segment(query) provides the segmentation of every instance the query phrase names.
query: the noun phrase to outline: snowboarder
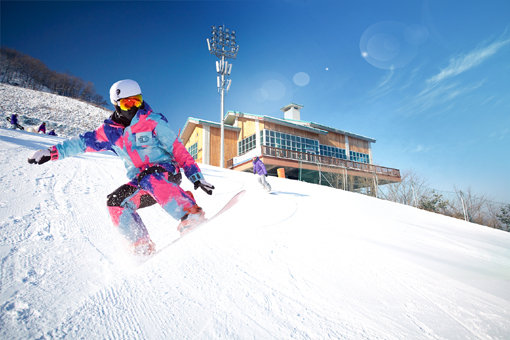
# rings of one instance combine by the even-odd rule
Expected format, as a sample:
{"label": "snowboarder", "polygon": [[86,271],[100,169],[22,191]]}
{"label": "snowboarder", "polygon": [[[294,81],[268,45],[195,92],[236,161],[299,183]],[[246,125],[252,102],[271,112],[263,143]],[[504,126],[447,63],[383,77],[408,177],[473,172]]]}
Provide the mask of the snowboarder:
{"label": "snowboarder", "polygon": [[267,181],[266,179],[267,175],[267,171],[263,162],[257,156],[253,158],[253,172],[257,177],[258,182],[262,185],[265,190],[269,192],[271,191],[271,187]]}
{"label": "snowboarder", "polygon": [[168,120],[163,114],[155,113],[144,99],[139,85],[135,80],[126,79],[114,83],[110,89],[110,99],[115,108],[111,116],[97,129],[72,138],[47,149],[37,151],[27,162],[41,164],[51,160],[63,159],[85,152],[111,150],[123,160],[130,180],[107,196],[107,206],[113,223],[130,243],[134,254],[149,255],[155,251],[155,245],[149,235],[146,227],[138,214],[137,210],[157,203],[169,214],[180,221],[177,230],[182,233],[205,221],[204,212],[197,204],[191,192],[183,190],[180,186],[182,177],[180,170],[183,169],[185,175],[194,185],[194,189],[200,188],[210,195],[215,187],[205,180],[199,167],[170,127]]}
{"label": "snowboarder", "polygon": [[24,130],[24,127],[19,124],[18,121],[18,114],[12,114],[10,118],[11,127],[14,129],[17,129]]}
{"label": "snowboarder", "polygon": [[38,133],[43,132],[41,133],[46,134],[46,123],[44,122],[39,126],[38,131]]}
{"label": "snowboarder", "polygon": [[47,134],[53,136],[57,136],[57,135],[53,129]]}

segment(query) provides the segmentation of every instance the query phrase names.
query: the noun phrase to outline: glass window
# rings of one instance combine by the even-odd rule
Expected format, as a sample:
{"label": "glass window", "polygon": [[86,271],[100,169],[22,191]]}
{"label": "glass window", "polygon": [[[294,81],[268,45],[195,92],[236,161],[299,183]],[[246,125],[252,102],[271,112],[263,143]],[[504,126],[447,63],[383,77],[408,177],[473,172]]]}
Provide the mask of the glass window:
{"label": "glass window", "polygon": [[369,155],[367,154],[351,151],[350,152],[350,159],[357,162],[365,163],[369,164]]}
{"label": "glass window", "polygon": [[189,147],[188,150],[189,154],[196,160],[197,159],[198,151],[198,143],[195,143]]}
{"label": "glass window", "polygon": [[320,155],[337,158],[342,159],[346,159],[346,153],[345,149],[342,149],[335,147],[327,145],[319,145],[314,147],[319,150],[320,154]]}
{"label": "glass window", "polygon": [[252,134],[254,135],[249,136],[238,142],[238,155],[241,155],[255,148],[256,146],[256,134]]}
{"label": "glass window", "polygon": [[[333,157],[341,159],[347,159],[346,151],[347,150],[327,145],[321,145],[318,140],[298,136],[269,130],[261,130],[261,136],[266,136],[265,139],[260,138],[266,146],[282,148],[305,153],[318,154],[330,157]],[[358,159],[358,161],[362,161],[368,163],[368,155],[356,153],[352,152],[350,155],[352,160]]]}

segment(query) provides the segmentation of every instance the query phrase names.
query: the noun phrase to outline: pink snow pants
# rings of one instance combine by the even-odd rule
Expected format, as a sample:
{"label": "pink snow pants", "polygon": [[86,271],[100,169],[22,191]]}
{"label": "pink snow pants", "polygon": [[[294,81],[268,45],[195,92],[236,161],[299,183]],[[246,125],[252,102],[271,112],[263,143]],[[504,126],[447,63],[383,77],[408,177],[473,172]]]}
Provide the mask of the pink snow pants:
{"label": "pink snow pants", "polygon": [[123,185],[107,196],[107,205],[113,224],[118,227],[120,232],[126,239],[134,244],[138,241],[149,237],[147,229],[136,210],[142,208],[147,207],[157,203],[168,213],[176,219],[180,219],[189,212],[196,203],[193,197],[189,195],[179,186],[180,180],[180,176],[175,184],[176,179],[170,180],[167,172],[162,173],[155,173],[145,176],[139,183],[135,180]]}

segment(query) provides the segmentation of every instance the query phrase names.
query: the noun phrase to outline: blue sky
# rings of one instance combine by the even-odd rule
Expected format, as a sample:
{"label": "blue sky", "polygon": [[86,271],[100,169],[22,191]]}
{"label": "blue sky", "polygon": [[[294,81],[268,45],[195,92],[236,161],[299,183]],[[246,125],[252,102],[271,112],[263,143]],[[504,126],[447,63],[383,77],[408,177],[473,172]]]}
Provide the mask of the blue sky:
{"label": "blue sky", "polygon": [[53,70],[70,73],[95,84],[97,92],[107,99],[109,87],[119,79],[132,78],[140,83],[145,98],[155,110],[164,113],[173,121],[176,133],[190,116],[219,122],[220,98],[216,89],[215,57],[208,53],[206,41],[212,25],[224,25],[237,31],[239,54],[233,62],[232,85],[225,102],[225,109],[281,117],[280,108],[292,102],[304,105],[300,118],[377,139],[373,147],[374,164],[414,171],[432,187],[441,190],[468,189],[500,202],[510,202],[510,49],[510,2],[506,0],[454,1],[437,0],[365,1],[303,1],[296,0],[248,1],[166,1],[150,2],[92,1],[44,2],[1,1],[1,44],[38,58]]}

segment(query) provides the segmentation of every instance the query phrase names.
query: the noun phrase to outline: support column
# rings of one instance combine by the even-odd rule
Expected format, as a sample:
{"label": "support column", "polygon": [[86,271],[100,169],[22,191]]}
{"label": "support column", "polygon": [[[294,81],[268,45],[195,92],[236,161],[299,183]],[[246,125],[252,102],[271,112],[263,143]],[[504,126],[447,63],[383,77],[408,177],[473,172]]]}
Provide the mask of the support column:
{"label": "support column", "polygon": [[369,153],[368,151],[369,157],[369,164],[373,164],[372,155],[372,148],[371,144],[373,143],[368,142],[368,147]]}
{"label": "support column", "polygon": [[344,135],[345,141],[346,158],[348,160],[350,160],[350,152],[348,136],[346,135]]}
{"label": "support column", "polygon": [[260,156],[261,154],[262,156],[262,147],[261,149],[262,142],[260,139],[260,125],[258,120],[259,119],[255,120],[255,130],[256,138],[255,136],[256,142],[256,149]]}
{"label": "support column", "polygon": [[209,165],[210,165],[210,126],[206,125],[204,125],[203,130],[203,134],[202,138],[203,142],[202,150],[203,156],[203,163]]}

